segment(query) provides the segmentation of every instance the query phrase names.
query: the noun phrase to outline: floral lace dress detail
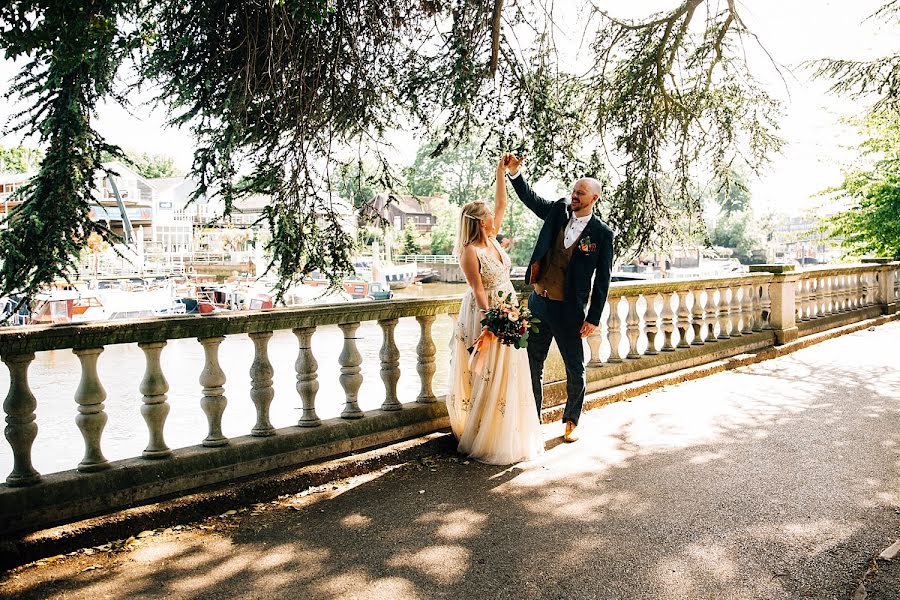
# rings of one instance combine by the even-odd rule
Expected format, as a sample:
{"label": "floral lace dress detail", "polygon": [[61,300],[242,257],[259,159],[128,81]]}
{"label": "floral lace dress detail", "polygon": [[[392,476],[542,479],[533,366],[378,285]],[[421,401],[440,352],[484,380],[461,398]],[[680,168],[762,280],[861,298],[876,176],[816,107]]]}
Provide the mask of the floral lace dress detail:
{"label": "floral lace dress detail", "polygon": [[[478,373],[469,369],[469,351],[482,331],[480,314],[472,289],[468,289],[463,298],[451,345],[451,377],[447,403],[452,429],[460,441],[459,450],[475,459],[493,464],[508,464],[534,458],[544,449],[531,384],[527,351],[502,344],[496,339],[485,349],[486,359]],[[500,257],[499,261],[488,248],[476,248],[481,278],[490,306],[496,305],[499,299],[509,294],[516,298],[515,290],[509,278],[510,262],[509,256],[495,241],[491,240]]]}

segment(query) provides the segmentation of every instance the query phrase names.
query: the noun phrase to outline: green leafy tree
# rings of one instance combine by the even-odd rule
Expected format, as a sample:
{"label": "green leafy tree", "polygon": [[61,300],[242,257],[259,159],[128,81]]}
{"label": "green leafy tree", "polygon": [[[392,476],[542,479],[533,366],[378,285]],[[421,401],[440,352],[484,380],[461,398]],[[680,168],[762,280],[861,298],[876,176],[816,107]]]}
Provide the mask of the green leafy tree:
{"label": "green leafy tree", "polygon": [[417,238],[417,233],[415,227],[410,220],[407,223],[404,232],[402,248],[402,253],[406,255],[414,255],[419,254],[421,250]]}
{"label": "green leafy tree", "polygon": [[[900,51],[871,60],[865,61],[826,58],[806,63],[806,67],[812,69],[814,77],[821,79],[828,79],[832,81],[831,91],[838,94],[843,94],[858,98],[876,99],[871,109],[874,114],[900,112]],[[889,26],[897,26],[900,22],[900,0],[890,0],[881,6],[868,20],[884,22]]]}
{"label": "green leafy tree", "polygon": [[[160,90],[156,101],[169,112],[172,125],[190,128],[197,142],[191,174],[199,181],[197,196],[220,195],[229,213],[237,199],[256,193],[272,198],[263,215],[273,235],[267,247],[282,292],[298,278],[317,269],[337,279],[353,272],[354,236],[340,227],[345,217],[331,205],[328,175],[342,149],[364,145],[375,153],[386,129],[402,126],[419,127],[438,142],[430,156],[437,157],[470,142],[489,173],[499,150],[525,145],[532,177],[552,174],[569,182],[583,174],[609,175],[612,188],[606,218],[617,231],[617,252],[641,247],[666,233],[679,214],[699,212],[696,179],[719,176],[741,154],[755,170],[781,145],[775,132],[778,106],[756,83],[745,62],[742,44],[751,38],[733,1],[682,0],[667,12],[628,22],[601,12],[570,37],[586,39],[586,72],[569,73],[555,60],[553,3],[461,0],[449,4],[418,0],[138,0],[10,0],[0,4],[0,47],[9,58],[28,57],[12,90],[27,106],[20,126],[39,136],[47,154],[17,216],[0,234],[0,288],[31,293],[68,271],[89,233],[102,227],[88,219],[90,194],[104,150],[121,157],[92,127],[89,117],[101,102],[123,98],[114,85],[124,60],[133,56],[140,83]],[[446,189],[456,203],[471,199],[479,177],[460,172]],[[466,154],[453,163],[481,168],[482,163]],[[662,181],[675,177],[674,194],[662,194]],[[239,164],[248,176],[237,178]]]}
{"label": "green leafy tree", "polygon": [[411,194],[419,196],[432,196],[443,193],[447,194],[451,202],[460,206],[472,201],[485,198],[491,194],[495,169],[493,162],[495,158],[486,154],[472,143],[464,143],[446,149],[440,155],[434,156],[437,143],[430,143],[420,147],[412,165],[405,170],[407,188]]}
{"label": "green leafy tree", "polygon": [[735,212],[719,219],[710,233],[710,241],[712,245],[731,249],[735,257],[742,263],[750,262],[754,250],[763,248],[765,236],[760,227],[749,212]]}
{"label": "green leafy tree", "polygon": [[750,201],[751,197],[747,177],[742,171],[734,168],[730,168],[724,177],[719,181],[715,199],[717,205],[725,216],[729,216],[733,214],[747,211],[750,207]]}
{"label": "green leafy tree", "polygon": [[510,245],[508,251],[512,264],[516,266],[523,266],[527,265],[533,251],[542,222],[515,197],[515,193],[509,188],[510,197],[500,232],[510,238]]}
{"label": "green leafy tree", "polygon": [[133,169],[137,173],[146,178],[172,177],[184,174],[175,168],[174,159],[170,156],[163,154],[145,153],[125,149],[122,156],[117,156],[107,152],[103,154],[102,160],[105,162],[116,160],[120,160]]}
{"label": "green leafy tree", "polygon": [[495,170],[491,157],[482,155],[477,148],[470,144],[464,144],[449,149],[440,155],[439,159],[442,170],[443,181],[447,191],[449,200],[453,203],[461,206],[472,201],[485,198],[492,193],[492,186]]}
{"label": "green leafy tree", "polygon": [[0,173],[28,173],[37,169],[43,157],[43,153],[39,149],[29,148],[21,145],[8,148],[0,145]]}
{"label": "green leafy tree", "polygon": [[91,126],[90,119],[99,102],[110,95],[119,64],[140,45],[141,32],[133,28],[119,30],[118,18],[135,17],[135,4],[107,0],[62,2],[25,0],[0,3],[0,46],[8,58],[29,57],[12,90],[31,102],[11,129],[36,135],[45,153],[37,174],[22,190],[23,203],[8,219],[8,226],[0,232],[0,287],[5,294],[16,291],[32,296],[44,285],[77,270],[76,260],[93,231],[109,242],[114,239],[108,230],[89,216],[95,174],[102,170],[100,158],[105,151],[120,156],[120,151],[106,143]]}
{"label": "green leafy tree", "polygon": [[458,205],[451,204],[446,198],[434,198],[431,203],[431,209],[436,221],[431,231],[431,253],[437,255],[447,255],[452,254],[457,234],[460,209]]}
{"label": "green leafy tree", "polygon": [[411,165],[403,170],[406,190],[413,196],[436,196],[446,192],[441,171],[436,164],[437,160],[430,156],[433,147],[424,146],[419,148],[414,161]]}
{"label": "green leafy tree", "polygon": [[[831,92],[864,99],[874,99],[869,115],[861,125],[861,132],[867,137],[861,146],[862,155],[870,161],[868,166],[847,169],[841,186],[822,192],[835,194],[838,201],[849,203],[849,208],[823,220],[821,230],[841,240],[841,245],[851,256],[869,254],[900,259],[900,154],[900,51],[867,61],[826,58],[808,63],[817,78],[832,80]],[[887,22],[895,27],[900,21],[900,0],[891,0],[880,7],[868,20]]]}
{"label": "green leafy tree", "polygon": [[882,111],[870,116],[861,127],[863,134],[867,136],[861,147],[864,156],[873,159],[870,166],[846,171],[841,186],[825,191],[835,194],[835,200],[849,204],[848,208],[824,220],[824,230],[832,236],[841,240],[841,246],[854,256],[869,255],[889,257],[900,260],[900,113],[892,111]]}

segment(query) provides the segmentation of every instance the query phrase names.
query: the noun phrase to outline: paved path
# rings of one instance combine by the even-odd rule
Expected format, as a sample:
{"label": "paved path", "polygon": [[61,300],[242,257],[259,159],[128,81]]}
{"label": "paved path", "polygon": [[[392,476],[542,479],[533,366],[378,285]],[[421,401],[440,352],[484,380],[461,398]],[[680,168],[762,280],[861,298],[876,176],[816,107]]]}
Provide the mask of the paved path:
{"label": "paved path", "polygon": [[671,387],[584,414],[581,442],[560,445],[558,424],[546,426],[548,453],[533,463],[504,468],[469,463],[451,454],[255,507],[178,530],[168,530],[133,542],[118,551],[85,553],[15,570],[0,588],[0,594],[23,598],[498,598],[745,599],[850,598],[872,558],[900,535],[900,324],[894,323],[846,336],[774,360]]}

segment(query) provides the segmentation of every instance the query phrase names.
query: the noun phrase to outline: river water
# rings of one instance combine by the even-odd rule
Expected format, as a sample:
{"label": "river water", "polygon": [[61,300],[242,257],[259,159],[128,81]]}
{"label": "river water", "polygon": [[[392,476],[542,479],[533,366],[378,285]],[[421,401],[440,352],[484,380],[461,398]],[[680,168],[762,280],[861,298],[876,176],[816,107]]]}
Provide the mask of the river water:
{"label": "river water", "polygon": [[[74,421],[78,411],[74,396],[80,377],[80,363],[70,349],[37,353],[29,371],[29,384],[37,400],[38,434],[33,446],[33,464],[43,474],[76,468],[83,454],[83,439]],[[140,413],[142,398],[138,388],[144,372],[144,353],[134,344],[107,346],[98,361],[98,374],[107,394],[104,407],[109,419],[102,436],[102,450],[109,461],[139,456],[149,441],[146,426]],[[204,363],[203,348],[196,339],[170,340],[162,353],[162,369],[169,383],[168,402],[171,408],[164,428],[167,446],[177,448],[199,444],[207,434],[207,421],[200,407],[203,387],[197,382]],[[253,343],[246,335],[228,336],[220,347],[220,363],[226,375],[225,393],[228,403],[222,421],[224,436],[233,437],[248,435],[255,422],[255,408],[250,399],[249,369],[254,357]],[[294,364],[298,353],[297,337],[288,330],[275,332],[269,344],[269,356],[274,369],[274,395],[269,418],[276,429],[297,424],[300,414],[300,398],[297,393]],[[343,345],[343,334],[337,326],[322,326],[313,335],[313,353],[319,365],[316,409],[320,419],[338,417],[344,406],[344,394],[338,379],[341,370],[337,360]],[[380,375],[381,329],[375,321],[360,325],[358,347],[363,357],[362,367],[363,382],[357,397],[362,410],[378,409],[384,399],[384,387]],[[414,401],[420,387],[416,366],[420,328],[415,318],[401,318],[394,332],[401,355],[398,394],[402,402]],[[433,388],[437,396],[445,393],[448,374],[451,321],[447,314],[437,317],[432,329],[436,350],[436,369]],[[442,296],[463,293],[465,285],[437,283],[397,290],[397,298]],[[12,470],[12,451],[6,442],[0,442],[0,479]],[[9,389],[9,373],[5,368],[0,369],[0,391]]]}

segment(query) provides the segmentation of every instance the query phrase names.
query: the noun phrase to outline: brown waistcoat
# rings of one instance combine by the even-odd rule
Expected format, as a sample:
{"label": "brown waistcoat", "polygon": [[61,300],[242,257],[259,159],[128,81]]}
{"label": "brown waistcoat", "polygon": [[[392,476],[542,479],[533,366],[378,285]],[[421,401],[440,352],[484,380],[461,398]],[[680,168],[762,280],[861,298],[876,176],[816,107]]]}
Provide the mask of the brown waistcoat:
{"label": "brown waistcoat", "polygon": [[535,290],[538,294],[553,300],[562,301],[564,297],[565,277],[568,266],[577,243],[566,249],[564,245],[565,235],[565,228],[561,228],[556,237],[554,244],[545,256],[540,261],[539,280],[534,283]]}

